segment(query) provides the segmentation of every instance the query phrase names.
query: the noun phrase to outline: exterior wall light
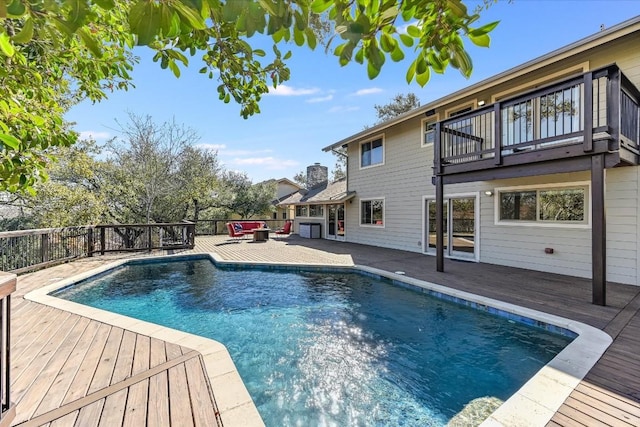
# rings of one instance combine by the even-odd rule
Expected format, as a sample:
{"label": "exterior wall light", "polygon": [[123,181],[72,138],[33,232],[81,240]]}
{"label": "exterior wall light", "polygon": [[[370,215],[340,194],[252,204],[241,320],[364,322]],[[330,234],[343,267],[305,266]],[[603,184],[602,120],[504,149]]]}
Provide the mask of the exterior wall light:
{"label": "exterior wall light", "polygon": [[485,195],[490,197],[493,196],[493,192],[491,190],[487,190],[486,192],[485,190]]}
{"label": "exterior wall light", "polygon": [[481,107],[485,105],[485,101],[483,100],[479,101],[478,102],[478,106],[480,106]]}

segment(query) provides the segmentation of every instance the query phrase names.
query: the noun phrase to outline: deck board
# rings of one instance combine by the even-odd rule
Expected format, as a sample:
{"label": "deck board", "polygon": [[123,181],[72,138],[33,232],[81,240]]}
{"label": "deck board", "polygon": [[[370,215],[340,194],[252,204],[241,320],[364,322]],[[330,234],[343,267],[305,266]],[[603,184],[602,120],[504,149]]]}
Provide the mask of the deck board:
{"label": "deck board", "polygon": [[[84,318],[22,299],[28,291],[99,266],[125,255],[85,259],[18,277],[18,290],[12,296],[12,399],[18,401],[16,420],[42,419],[44,424],[52,427],[71,426],[96,426],[107,427],[127,425],[174,426],[217,426],[215,399],[211,391],[201,357],[192,357],[130,386],[120,386],[132,376],[187,354],[190,349]],[[445,273],[435,272],[435,258],[415,253],[319,239],[303,239],[294,235],[258,244],[247,241],[228,243],[224,236],[197,238],[196,250],[179,252],[214,252],[226,260],[341,265],[365,265],[389,271],[403,271],[408,276],[580,321],[604,330],[615,339],[612,345],[549,422],[548,426],[640,425],[640,287],[608,283],[608,307],[591,305],[591,285],[590,280],[514,268],[445,260]],[[108,389],[110,393],[76,410],[65,411],[79,400]],[[62,414],[50,422],[46,417]]]}

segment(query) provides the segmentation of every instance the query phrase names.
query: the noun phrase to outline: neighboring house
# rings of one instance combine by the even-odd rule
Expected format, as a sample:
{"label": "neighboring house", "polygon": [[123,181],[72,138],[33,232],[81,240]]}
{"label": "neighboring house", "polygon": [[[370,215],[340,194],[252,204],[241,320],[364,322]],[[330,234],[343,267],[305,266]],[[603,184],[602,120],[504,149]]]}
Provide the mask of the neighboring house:
{"label": "neighboring house", "polygon": [[593,302],[605,304],[605,280],[640,286],[640,177],[639,158],[640,16],[504,72],[328,146],[324,151],[347,147],[347,190],[355,195],[345,212],[346,241],[436,255],[438,271],[442,271],[445,257],[593,278]]}
{"label": "neighboring house", "polygon": [[[345,178],[331,183],[328,180],[328,168],[317,163],[307,168],[307,188],[300,190],[281,201],[278,206],[295,209],[294,231],[303,236],[309,235],[326,239],[345,240],[345,209],[346,203],[350,203],[354,193],[348,193]],[[310,233],[309,228],[313,228],[314,232]]]}
{"label": "neighboring house", "polygon": [[275,208],[272,219],[277,220],[285,220],[294,218],[294,212],[293,207],[282,205],[280,203],[303,188],[302,186],[286,178],[282,178],[277,180],[276,181],[277,189],[276,200],[272,201]]}

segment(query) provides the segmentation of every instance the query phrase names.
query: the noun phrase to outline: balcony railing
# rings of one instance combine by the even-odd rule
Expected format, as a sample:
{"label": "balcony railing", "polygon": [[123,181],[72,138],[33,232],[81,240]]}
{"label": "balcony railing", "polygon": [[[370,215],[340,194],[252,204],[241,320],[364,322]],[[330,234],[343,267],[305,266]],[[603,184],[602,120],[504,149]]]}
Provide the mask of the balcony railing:
{"label": "balcony railing", "polygon": [[[609,152],[624,149],[637,155],[640,142],[640,92],[620,71],[617,66],[613,65],[507,100],[501,101],[483,108],[439,122],[436,127],[436,146],[435,166],[437,174],[457,173],[500,166],[509,158],[510,164],[549,160],[561,155],[587,155],[596,152]],[[519,161],[514,158],[523,153],[539,152],[566,146],[578,146],[573,150],[558,150],[554,153],[524,157]]]}

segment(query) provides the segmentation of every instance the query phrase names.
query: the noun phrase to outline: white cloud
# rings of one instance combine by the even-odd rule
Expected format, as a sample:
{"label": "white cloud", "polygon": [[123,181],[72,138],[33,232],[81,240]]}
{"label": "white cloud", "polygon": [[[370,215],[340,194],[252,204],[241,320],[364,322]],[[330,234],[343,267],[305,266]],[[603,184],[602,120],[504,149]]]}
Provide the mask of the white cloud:
{"label": "white cloud", "polygon": [[197,144],[197,147],[207,150],[215,151],[218,152],[222,151],[226,149],[226,145],[224,144],[215,144],[203,143],[201,144]]}
{"label": "white cloud", "polygon": [[97,141],[100,140],[105,140],[111,137],[111,133],[103,131],[99,131],[87,130],[88,131],[83,131],[79,132],[79,138],[82,139],[92,139]]}
{"label": "white cloud", "polygon": [[283,170],[292,167],[299,166],[299,161],[283,159],[268,156],[266,157],[258,157],[236,158],[231,161],[225,162],[230,165],[246,167],[254,166],[270,170]]}
{"label": "white cloud", "polygon": [[315,94],[319,92],[319,88],[294,88],[283,84],[278,86],[274,89],[270,87],[269,91],[269,95],[282,96],[302,96]]}
{"label": "white cloud", "polygon": [[371,88],[361,89],[357,91],[352,95],[359,96],[364,96],[377,93],[383,92],[383,89],[375,87]]}
{"label": "white cloud", "polygon": [[329,101],[333,99],[333,95],[331,94],[328,95],[323,97],[319,97],[311,98],[306,101],[308,103],[316,103],[325,102]]}
{"label": "white cloud", "polygon": [[352,106],[336,106],[328,110],[329,113],[340,113],[356,111],[360,109],[360,107]]}

